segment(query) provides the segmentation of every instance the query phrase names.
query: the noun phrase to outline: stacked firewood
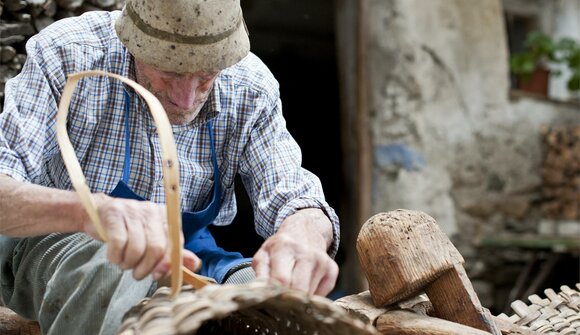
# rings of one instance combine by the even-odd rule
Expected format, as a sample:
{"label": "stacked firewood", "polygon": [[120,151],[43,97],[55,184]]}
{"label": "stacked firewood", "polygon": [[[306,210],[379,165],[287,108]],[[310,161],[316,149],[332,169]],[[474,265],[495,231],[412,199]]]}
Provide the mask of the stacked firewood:
{"label": "stacked firewood", "polygon": [[0,107],[3,102],[4,88],[6,81],[19,73],[26,59],[25,44],[30,37],[57,20],[68,17],[77,16],[87,11],[98,10],[112,10],[121,8],[125,0],[0,0]]}
{"label": "stacked firewood", "polygon": [[542,135],[545,151],[542,174],[543,179],[542,190],[545,202],[541,205],[545,217],[553,219],[576,220],[580,219],[580,125],[572,125],[574,126],[546,127],[542,130]]}

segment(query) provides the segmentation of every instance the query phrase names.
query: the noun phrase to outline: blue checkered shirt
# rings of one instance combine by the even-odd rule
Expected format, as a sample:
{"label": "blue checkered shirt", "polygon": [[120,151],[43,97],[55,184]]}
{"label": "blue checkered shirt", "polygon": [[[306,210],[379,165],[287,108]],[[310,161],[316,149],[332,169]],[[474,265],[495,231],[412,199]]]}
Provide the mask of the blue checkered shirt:
{"label": "blue checkered shirt", "polygon": [[[287,216],[302,208],[321,208],[332,221],[334,238],[328,253],[333,257],[338,249],[339,234],[338,217],[325,201],[319,178],[301,167],[301,151],[287,130],[282,113],[277,82],[264,64],[252,53],[237,64],[221,72],[207,101],[199,115],[190,124],[172,126],[180,161],[182,211],[198,211],[210,202],[213,179],[213,171],[207,121],[213,120],[215,147],[223,189],[221,210],[213,225],[229,225],[237,212],[233,178],[239,173],[253,206],[256,230],[264,239],[272,235]],[[26,46],[28,57],[21,73],[6,83],[4,111],[0,115],[0,172],[18,180],[61,189],[73,189],[57,145],[55,126],[57,106],[68,74],[88,70],[102,70],[135,79],[132,57],[116,36],[113,25],[120,12],[89,12],[79,17],[60,20],[30,39]],[[68,133],[92,192],[110,193],[122,177],[125,149],[125,113],[124,90],[128,91],[131,99],[129,117],[131,164],[129,186],[138,194],[159,204],[164,202],[160,143],[153,120],[144,101],[133,91],[114,79],[100,76],[82,79],[77,86],[69,109]]]}

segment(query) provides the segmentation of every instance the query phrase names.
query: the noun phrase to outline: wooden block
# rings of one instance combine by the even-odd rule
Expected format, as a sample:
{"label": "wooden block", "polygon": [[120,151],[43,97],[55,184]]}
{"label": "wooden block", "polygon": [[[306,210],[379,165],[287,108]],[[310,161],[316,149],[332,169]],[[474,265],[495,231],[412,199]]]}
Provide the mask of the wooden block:
{"label": "wooden block", "polygon": [[440,335],[489,335],[488,332],[434,317],[422,316],[412,312],[399,310],[388,312],[380,316],[377,321],[376,327],[381,334],[398,335],[417,335],[421,334]]}
{"label": "wooden block", "polygon": [[424,213],[405,210],[397,210],[386,213],[380,213],[370,218],[362,227],[357,240],[357,248],[359,260],[368,282],[373,301],[376,306],[390,305],[414,295],[429,283],[433,281],[444,272],[454,267],[455,263],[463,263],[463,258],[440,229],[433,218]]}
{"label": "wooden block", "polygon": [[377,307],[373,305],[369,291],[364,291],[364,292],[354,295],[345,296],[333,302],[347,311],[351,315],[367,324],[374,326],[379,316],[392,309],[389,307]]}
{"label": "wooden block", "polygon": [[401,301],[395,305],[382,307],[377,307],[373,304],[370,292],[366,291],[355,295],[344,296],[333,303],[343,308],[353,316],[368,324],[375,326],[379,316],[389,311],[401,309],[410,311],[422,315],[427,315],[427,312],[432,311],[432,306],[426,294],[422,293],[405,300]]}
{"label": "wooden block", "polygon": [[34,321],[24,319],[16,314],[11,310],[5,307],[0,307],[0,335],[41,335],[40,329],[38,323]]}
{"label": "wooden block", "polygon": [[462,266],[463,258],[445,234],[441,231],[433,218],[422,212],[403,210],[398,210],[379,214],[370,218],[362,227],[357,240],[357,249],[361,266],[369,283],[369,288],[375,307],[389,305],[411,296],[421,290],[425,290],[433,306],[435,315],[445,319],[499,335],[499,331],[495,326],[488,311],[482,307]]}

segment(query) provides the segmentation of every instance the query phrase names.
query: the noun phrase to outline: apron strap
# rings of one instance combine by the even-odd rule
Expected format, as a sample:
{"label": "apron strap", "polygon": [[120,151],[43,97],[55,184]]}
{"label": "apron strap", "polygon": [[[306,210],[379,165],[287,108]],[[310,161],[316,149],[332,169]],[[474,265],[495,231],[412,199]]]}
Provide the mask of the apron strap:
{"label": "apron strap", "polygon": [[130,171],[130,131],[129,126],[130,98],[128,93],[126,89],[124,90],[125,106],[125,116],[124,120],[125,128],[125,146],[124,163],[122,180],[127,184],[129,179]]}

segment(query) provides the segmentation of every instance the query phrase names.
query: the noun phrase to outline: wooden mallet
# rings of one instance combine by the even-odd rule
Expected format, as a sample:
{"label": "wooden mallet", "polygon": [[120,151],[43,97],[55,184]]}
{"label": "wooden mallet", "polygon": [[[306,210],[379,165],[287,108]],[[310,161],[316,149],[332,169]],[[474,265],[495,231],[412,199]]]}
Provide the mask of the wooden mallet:
{"label": "wooden mallet", "polygon": [[495,334],[500,334],[491,317],[490,312],[483,308],[463,268],[464,259],[445,234],[441,231],[433,218],[422,212],[403,210],[396,210],[390,212],[377,214],[365,222],[358,236],[357,245],[359,260],[368,281],[373,303],[377,306],[389,305],[410,297],[421,291],[425,291],[433,306],[434,316],[443,319],[465,325]]}

